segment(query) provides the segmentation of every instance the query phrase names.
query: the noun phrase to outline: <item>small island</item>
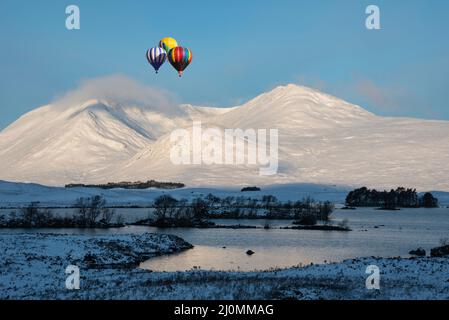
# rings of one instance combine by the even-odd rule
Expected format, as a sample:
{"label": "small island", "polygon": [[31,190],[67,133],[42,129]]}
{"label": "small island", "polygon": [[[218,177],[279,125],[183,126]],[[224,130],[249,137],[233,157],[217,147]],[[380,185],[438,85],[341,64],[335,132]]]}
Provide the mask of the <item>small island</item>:
{"label": "small island", "polygon": [[438,199],[428,192],[421,196],[417,193],[416,189],[398,187],[396,190],[392,189],[389,191],[378,191],[375,189],[368,189],[366,186],[352,191],[347,195],[345,203],[347,208],[360,207],[378,207],[383,210],[397,210],[400,208],[418,208],[422,207],[427,208],[434,208],[438,207]]}

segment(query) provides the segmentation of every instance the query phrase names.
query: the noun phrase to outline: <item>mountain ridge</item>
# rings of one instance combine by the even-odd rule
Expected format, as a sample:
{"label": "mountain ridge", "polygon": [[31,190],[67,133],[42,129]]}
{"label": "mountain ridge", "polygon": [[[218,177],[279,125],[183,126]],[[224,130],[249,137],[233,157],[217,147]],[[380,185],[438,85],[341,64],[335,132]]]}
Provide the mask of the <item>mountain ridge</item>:
{"label": "mountain ridge", "polygon": [[[45,105],[22,116],[0,133],[0,166],[4,168],[0,174],[0,179],[21,182],[33,182],[50,185],[64,185],[70,183],[102,183],[127,180],[131,181],[155,179],[179,181],[191,186],[212,185],[230,185],[300,183],[320,183],[387,188],[402,185],[420,189],[449,191],[449,169],[445,169],[449,156],[449,122],[404,118],[381,117],[343,100],[311,88],[289,84],[264,93],[239,106],[230,108],[198,107],[186,104],[166,107],[151,107],[155,102],[149,101],[140,106],[136,103],[125,104],[102,98],[91,98],[71,105],[67,103],[62,107],[57,104]],[[173,130],[182,128],[191,133],[193,120],[201,122],[203,128],[277,129],[279,133],[279,170],[275,176],[259,177],[257,165],[176,165],[170,162],[170,149],[173,145],[169,138]]]}

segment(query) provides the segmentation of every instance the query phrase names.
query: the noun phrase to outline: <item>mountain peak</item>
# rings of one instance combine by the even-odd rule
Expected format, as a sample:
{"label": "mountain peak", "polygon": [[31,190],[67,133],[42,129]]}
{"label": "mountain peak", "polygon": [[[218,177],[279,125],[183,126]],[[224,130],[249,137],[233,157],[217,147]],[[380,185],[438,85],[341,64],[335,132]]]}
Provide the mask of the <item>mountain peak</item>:
{"label": "mountain peak", "polygon": [[272,90],[265,93],[270,95],[274,98],[295,97],[299,98],[302,97],[308,97],[313,96],[320,99],[328,100],[330,99],[342,101],[341,99],[335,97],[325,93],[315,88],[308,87],[296,84],[290,83],[289,84],[277,86]]}
{"label": "mountain peak", "polygon": [[246,113],[252,110],[258,114],[264,113],[267,119],[278,119],[285,116],[286,121],[294,121],[301,118],[303,122],[306,119],[320,121],[320,125],[324,122],[338,124],[348,120],[371,118],[373,114],[358,106],[345,101],[341,99],[312,88],[290,83],[290,84],[278,86],[273,89],[258,96],[241,106],[241,112]]}
{"label": "mountain peak", "polygon": [[318,91],[318,90],[308,87],[292,83],[287,83],[289,84],[281,85],[280,85],[274,88],[272,91],[277,90],[287,92],[300,91],[304,92],[311,91]]}
{"label": "mountain peak", "polygon": [[[296,182],[326,183],[352,185],[385,186],[410,185],[423,189],[436,188],[449,191],[449,185],[444,177],[449,175],[448,161],[449,123],[377,117],[357,106],[312,88],[294,84],[279,86],[238,107],[223,109],[176,105],[162,96],[146,91],[144,95],[131,84],[118,80],[94,83],[58,101],[29,113],[0,133],[0,179],[62,185],[72,182],[91,183],[142,179],[175,180],[198,185],[210,184],[230,186],[243,183],[256,185]],[[170,160],[171,148],[170,133],[179,128],[191,128],[193,119],[203,120],[204,128],[278,129],[279,159],[279,175],[267,178],[258,176],[250,165],[174,166]],[[431,168],[440,168],[438,180],[432,173]]]}
{"label": "mountain peak", "polygon": [[113,107],[112,105],[105,101],[100,99],[89,99],[77,106],[77,109],[82,110],[88,110],[103,109],[107,109]]}

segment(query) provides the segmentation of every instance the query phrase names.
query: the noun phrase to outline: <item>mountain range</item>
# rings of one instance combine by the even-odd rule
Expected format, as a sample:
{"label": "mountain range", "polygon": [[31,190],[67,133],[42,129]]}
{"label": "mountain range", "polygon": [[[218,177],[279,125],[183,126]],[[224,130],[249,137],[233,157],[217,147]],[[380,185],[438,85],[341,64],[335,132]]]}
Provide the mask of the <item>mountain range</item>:
{"label": "mountain range", "polygon": [[[388,188],[400,186],[415,187],[419,190],[449,190],[449,121],[378,116],[358,106],[311,88],[289,84],[262,94],[242,105],[230,108],[216,108],[177,104],[161,107],[150,101],[144,106],[138,104],[93,97],[67,105],[50,104],[36,109],[22,116],[0,133],[0,179],[17,182],[30,182],[58,186],[70,183],[95,183],[154,180],[181,182],[189,186],[218,186],[269,185],[293,183],[305,183]],[[173,164],[170,158],[170,151],[173,145],[170,136],[173,130],[182,128],[191,133],[193,121],[201,121],[202,128],[235,129],[278,129],[279,158],[277,174],[267,176],[259,175],[259,165],[241,164],[237,165],[221,164]]]}

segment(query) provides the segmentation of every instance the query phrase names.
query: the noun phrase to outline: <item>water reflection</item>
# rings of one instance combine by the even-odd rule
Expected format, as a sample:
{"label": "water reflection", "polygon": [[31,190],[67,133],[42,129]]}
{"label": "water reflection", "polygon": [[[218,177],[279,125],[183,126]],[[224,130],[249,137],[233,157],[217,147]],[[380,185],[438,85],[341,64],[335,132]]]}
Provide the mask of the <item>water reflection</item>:
{"label": "water reflection", "polygon": [[[428,251],[439,244],[440,239],[449,238],[449,208],[433,209],[405,209],[398,211],[381,211],[367,208],[352,211],[338,210],[332,215],[335,223],[348,218],[352,232],[292,230],[283,230],[278,227],[292,224],[287,220],[272,220],[268,221],[272,228],[267,230],[262,228],[266,220],[225,220],[215,221],[219,224],[232,224],[257,225],[261,227],[257,229],[196,229],[184,228],[162,229],[140,226],[129,226],[124,228],[104,229],[0,229],[0,232],[40,232],[95,235],[106,234],[140,233],[149,232],[174,234],[193,244],[196,248],[177,254],[153,258],[143,263],[141,267],[156,271],[182,271],[194,268],[221,270],[255,270],[302,265],[312,263],[335,262],[350,258],[366,256],[407,256],[410,250],[421,246]],[[250,256],[246,255],[246,250],[252,250],[256,253]]]}

